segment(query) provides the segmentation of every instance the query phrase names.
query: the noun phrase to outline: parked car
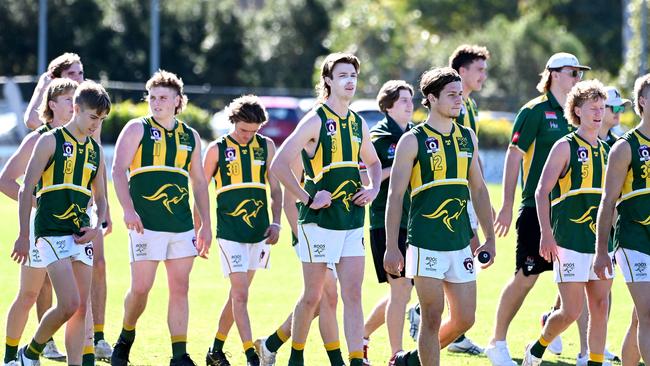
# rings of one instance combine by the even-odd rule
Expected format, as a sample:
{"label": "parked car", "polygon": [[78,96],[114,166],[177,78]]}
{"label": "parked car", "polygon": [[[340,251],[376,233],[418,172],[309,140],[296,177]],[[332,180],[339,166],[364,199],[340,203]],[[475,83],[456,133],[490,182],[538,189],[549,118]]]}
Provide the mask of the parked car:
{"label": "parked car", "polygon": [[374,125],[385,117],[384,113],[380,111],[376,100],[372,99],[360,99],[351,103],[350,108],[361,116],[366,122],[369,128],[372,128]]}
{"label": "parked car", "polygon": [[[268,122],[260,129],[260,133],[272,139],[279,146],[292,132],[304,114],[299,104],[299,99],[291,97],[279,97],[263,96],[259,98],[266,109],[269,116]],[[225,109],[214,114],[211,124],[215,136],[221,136],[231,131],[233,126],[227,118]]]}

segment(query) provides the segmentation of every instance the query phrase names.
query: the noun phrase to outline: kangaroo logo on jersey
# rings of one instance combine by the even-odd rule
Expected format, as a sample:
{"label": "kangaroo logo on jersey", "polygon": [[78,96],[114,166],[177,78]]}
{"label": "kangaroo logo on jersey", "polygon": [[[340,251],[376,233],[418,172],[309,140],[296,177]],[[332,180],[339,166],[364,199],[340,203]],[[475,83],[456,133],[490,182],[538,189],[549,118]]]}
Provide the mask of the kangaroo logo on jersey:
{"label": "kangaroo logo on jersey", "polygon": [[439,149],[439,144],[438,140],[434,137],[428,137],[425,141],[426,152],[430,154],[432,153],[436,153]]}
{"label": "kangaroo logo on jersey", "polygon": [[83,223],[84,226],[88,226],[89,222],[88,223],[86,212],[86,208],[81,208],[78,204],[72,203],[66,211],[58,215],[54,214],[54,217],[60,220],[71,220],[76,227],[80,228]]}
{"label": "kangaroo logo on jersey", "polygon": [[584,164],[585,163],[589,160],[589,155],[588,151],[585,147],[581,146],[579,148],[578,146],[577,153],[578,161]]}
{"label": "kangaroo logo on jersey", "polygon": [[442,203],[433,213],[425,215],[423,213],[423,217],[431,219],[435,219],[442,218],[443,222],[450,232],[455,232],[452,226],[453,222],[454,221],[459,219],[461,215],[467,204],[467,201],[456,198],[449,198]]}
{"label": "kangaroo logo on jersey", "polygon": [[66,141],[66,142],[63,143],[62,148],[62,153],[64,157],[68,158],[73,156],[74,154],[74,147],[72,143]]}
{"label": "kangaroo logo on jersey", "polygon": [[640,161],[649,161],[650,159],[650,148],[646,145],[642,145],[638,148],[638,152],[640,159]]}
{"label": "kangaroo logo on jersey", "polygon": [[[353,180],[347,180],[342,182],[331,195],[331,200],[333,201],[340,198],[344,205],[347,211],[350,211],[350,203],[354,195],[358,190],[360,188],[361,184]],[[351,189],[350,191],[346,190],[349,186]]]}
{"label": "kangaroo logo on jersey", "polygon": [[256,217],[259,211],[263,208],[264,204],[263,200],[249,199],[245,199],[231,212],[227,213],[227,215],[235,217],[241,216],[243,220],[249,227],[253,228],[253,223],[252,225],[251,219]]}
{"label": "kangaroo logo on jersey", "polygon": [[189,194],[188,189],[175,184],[168,183],[162,186],[153,194],[149,196],[143,196],[144,199],[151,201],[156,201],[160,200],[165,207],[169,213],[174,214],[171,208],[171,204],[177,204],[183,201],[184,198]]}
{"label": "kangaroo logo on jersey", "polygon": [[638,223],[642,225],[646,226],[650,224],[650,216],[649,216],[644,220],[640,221],[638,220],[634,220]]}
{"label": "kangaroo logo on jersey", "polygon": [[595,235],[596,233],[596,226],[597,206],[592,206],[587,209],[587,210],[581,217],[574,219],[570,219],[570,222],[571,221],[578,224],[584,224],[588,223],[590,229]]}

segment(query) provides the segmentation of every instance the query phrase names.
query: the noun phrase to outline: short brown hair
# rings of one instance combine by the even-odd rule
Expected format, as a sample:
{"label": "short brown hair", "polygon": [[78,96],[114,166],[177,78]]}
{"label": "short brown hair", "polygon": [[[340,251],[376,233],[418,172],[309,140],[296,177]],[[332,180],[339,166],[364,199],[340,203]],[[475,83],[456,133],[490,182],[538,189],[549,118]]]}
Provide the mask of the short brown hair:
{"label": "short brown hair", "polygon": [[595,79],[593,80],[589,80],[581,81],[574,85],[567,97],[564,112],[565,116],[569,123],[577,127],[581,124],[580,117],[575,112],[575,107],[581,107],[586,102],[592,100],[607,100],[607,94],[602,83]]}
{"label": "short brown hair", "polygon": [[457,71],[450,67],[443,67],[439,68],[434,68],[427,71],[422,75],[420,82],[420,90],[424,98],[422,103],[428,110],[431,106],[427,97],[429,94],[433,94],[437,99],[446,85],[452,82],[461,81],[461,78]]}
{"label": "short brown hair", "polygon": [[341,53],[337,52],[328,55],[323,62],[321,66],[320,80],[316,88],[318,95],[318,102],[325,102],[329,97],[331,92],[331,88],[325,81],[325,77],[333,78],[332,72],[335,66],[340,63],[344,63],[353,65],[357,73],[360,71],[360,62],[357,57],[349,53]]}
{"label": "short brown hair", "polygon": [[49,105],[49,101],[55,101],[60,96],[70,92],[74,92],[78,85],[76,81],[68,79],[62,78],[53,80],[48,86],[38,110],[39,112],[39,118],[46,123],[51,123],[54,117],[53,112]]}
{"label": "short brown hair", "polygon": [[634,86],[634,106],[636,113],[641,117],[643,113],[643,106],[641,106],[639,100],[642,96],[647,99],[648,89],[650,86],[650,74],[646,74],[636,79]]}
{"label": "short brown hair", "polygon": [[99,84],[93,81],[83,81],[76,89],[74,97],[74,104],[79,105],[83,108],[88,108],[95,111],[99,114],[106,113],[106,114],[110,113],[111,107],[111,101],[109,96],[105,89]]}
{"label": "short brown hair", "polygon": [[54,78],[60,78],[63,71],[68,69],[75,63],[81,64],[81,60],[79,56],[75,53],[69,53],[69,52],[61,55],[52,60],[49,64],[47,69],[49,74]]}
{"label": "short brown hair", "polygon": [[183,90],[184,84],[181,78],[174,73],[159,69],[146,83],[146,90],[149,92],[152,88],[157,87],[164,87],[172,89],[176,91],[176,92],[181,98],[180,104],[176,106],[175,111],[176,115],[181,113],[187,104],[188,99]]}
{"label": "short brown hair", "polygon": [[392,108],[395,102],[399,99],[400,91],[403,90],[408,90],[412,97],[414,93],[413,87],[404,80],[390,80],[384,83],[379,92],[376,99],[380,109],[382,112],[386,113],[388,109]]}
{"label": "short brown hair", "polygon": [[449,59],[449,66],[458,72],[459,72],[461,67],[467,67],[476,60],[487,60],[490,58],[490,54],[486,47],[482,46],[474,45],[463,44],[458,47],[452,54]]}
{"label": "short brown hair", "polygon": [[268,119],[268,115],[266,110],[257,96],[253,95],[245,95],[235,99],[227,106],[226,110],[227,116],[231,123],[242,122],[264,124]]}

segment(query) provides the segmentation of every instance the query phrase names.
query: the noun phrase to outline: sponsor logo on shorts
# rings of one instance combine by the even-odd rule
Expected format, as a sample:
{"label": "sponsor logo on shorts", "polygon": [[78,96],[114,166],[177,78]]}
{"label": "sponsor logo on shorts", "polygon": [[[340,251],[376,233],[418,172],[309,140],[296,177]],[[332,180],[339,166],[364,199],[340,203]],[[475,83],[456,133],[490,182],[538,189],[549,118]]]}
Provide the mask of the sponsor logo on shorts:
{"label": "sponsor logo on shorts", "polygon": [[136,243],[135,246],[135,255],[138,256],[145,256],[147,253],[147,243]]}
{"label": "sponsor logo on shorts", "polygon": [[528,272],[532,271],[535,265],[535,261],[534,257],[530,256],[527,256],[525,263],[525,265],[527,269]]}
{"label": "sponsor logo on shorts", "polygon": [[467,204],[467,200],[463,200],[456,198],[449,198],[440,204],[436,210],[432,214],[422,215],[423,217],[431,219],[441,219],[444,224],[450,232],[455,232],[453,225],[453,222],[458,220],[460,217]]}
{"label": "sponsor logo on shorts", "polygon": [[264,258],[266,254],[266,253],[263,249],[260,254],[259,261],[261,262]]}
{"label": "sponsor logo on shorts", "polygon": [[40,255],[40,251],[39,253],[38,249],[33,249],[31,254],[31,258],[32,262],[40,262],[42,261]]}
{"label": "sponsor logo on shorts", "polygon": [[426,258],[425,256],[425,267],[427,271],[437,271],[435,267],[437,263],[437,258],[431,256],[427,256]]}
{"label": "sponsor logo on shorts", "polygon": [[63,254],[68,252],[68,248],[66,246],[66,240],[60,240],[55,242],[55,245],[59,254]]}
{"label": "sponsor logo on shorts", "polygon": [[325,244],[314,244],[313,247],[314,257],[324,257],[325,249]]}
{"label": "sponsor logo on shorts", "polygon": [[643,262],[636,262],[638,263],[634,263],[634,266],[635,276],[639,278],[640,277],[647,277],[647,263]]}
{"label": "sponsor logo on shorts", "polygon": [[465,257],[463,264],[468,273],[474,273],[474,271],[473,267],[474,263],[472,258],[467,257],[466,259]]}
{"label": "sponsor logo on shorts", "polygon": [[231,261],[234,267],[241,267],[242,265],[242,256],[240,255],[232,255],[231,257]]}
{"label": "sponsor logo on shorts", "polygon": [[564,276],[567,277],[573,277],[576,275],[573,273],[575,269],[575,263],[563,263],[562,266],[562,271]]}
{"label": "sponsor logo on shorts", "polygon": [[93,247],[92,245],[88,245],[84,248],[86,256],[91,259],[93,258]]}

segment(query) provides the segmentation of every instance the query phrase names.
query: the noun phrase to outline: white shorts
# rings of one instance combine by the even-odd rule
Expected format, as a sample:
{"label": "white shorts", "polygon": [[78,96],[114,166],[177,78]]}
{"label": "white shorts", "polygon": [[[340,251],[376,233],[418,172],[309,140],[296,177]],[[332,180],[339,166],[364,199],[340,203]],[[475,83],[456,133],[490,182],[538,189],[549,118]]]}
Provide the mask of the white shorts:
{"label": "white shorts", "polygon": [[93,267],[93,246],[92,242],[82,245],[77,245],[79,249],[79,253],[75,255],[70,258],[74,261],[79,261],[88,266]]}
{"label": "white shorts", "polygon": [[474,260],[469,246],[459,250],[453,251],[436,251],[424,249],[409,245],[407,248],[405,262],[405,276],[408,278],[421,277],[425,277],[438,279],[453,283],[464,283],[471,282],[476,280],[476,275],[474,267]]}
{"label": "white shorts", "polygon": [[270,255],[271,245],[265,243],[265,240],[254,244],[248,243],[241,243],[223,239],[217,238],[220,249],[221,257],[221,266],[224,277],[228,277],[231,273],[253,271],[260,269],[267,269],[270,265]]}
{"label": "white shorts", "polygon": [[73,259],[79,255],[82,246],[75,244],[72,234],[66,236],[58,236],[40,237],[37,239],[35,244],[39,255],[43,265],[46,267],[50,264],[62,259],[69,258]]}
{"label": "white shorts", "polygon": [[476,214],[475,210],[473,206],[472,201],[468,201],[467,207],[467,211],[469,218],[470,225],[472,230],[476,232],[478,229],[478,218]]}
{"label": "white shorts", "polygon": [[196,239],[194,230],[178,233],[155,231],[144,229],[144,233],[140,234],[133,230],[129,230],[130,262],[146,260],[161,261],[180,258],[197,256],[198,254],[195,243]]}
{"label": "white shorts", "polygon": [[[333,263],[327,263],[327,268],[332,271],[336,279],[337,278],[338,278],[336,270],[336,265]],[[293,247],[298,259],[300,259],[299,248],[299,246],[298,245],[294,245]]]}
{"label": "white shorts", "polygon": [[650,282],[650,276],[648,272],[650,269],[650,255],[634,250],[622,248],[618,248],[615,253],[616,262],[620,267],[626,283],[639,282]]}
{"label": "white shorts", "polygon": [[34,222],[36,210],[35,208],[32,208],[29,221],[30,229],[30,234],[29,241],[30,245],[28,255],[28,260],[24,265],[31,268],[44,268],[48,265],[44,261],[39,251],[36,246],[36,242],[34,228],[35,230]]}
{"label": "white shorts", "polygon": [[314,263],[327,263],[338,264],[341,257],[346,257],[365,256],[365,249],[363,240],[363,227],[349,230],[332,230],[323,228],[314,223],[298,224],[298,247],[300,260],[303,262]]}
{"label": "white shorts", "polygon": [[[583,253],[561,247],[558,246],[558,255],[553,263],[553,268],[556,283],[575,282],[584,282],[600,280],[593,270],[593,261],[595,254],[593,253]],[[614,277],[613,274],[606,273],[607,278],[610,279]],[[608,257],[613,258],[613,253],[610,253]]]}

